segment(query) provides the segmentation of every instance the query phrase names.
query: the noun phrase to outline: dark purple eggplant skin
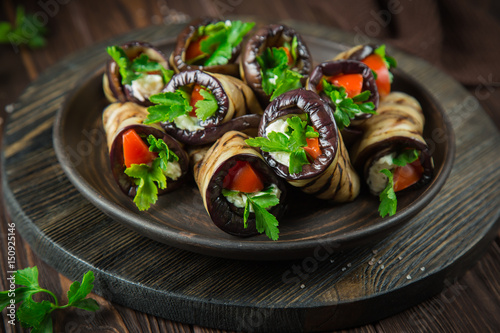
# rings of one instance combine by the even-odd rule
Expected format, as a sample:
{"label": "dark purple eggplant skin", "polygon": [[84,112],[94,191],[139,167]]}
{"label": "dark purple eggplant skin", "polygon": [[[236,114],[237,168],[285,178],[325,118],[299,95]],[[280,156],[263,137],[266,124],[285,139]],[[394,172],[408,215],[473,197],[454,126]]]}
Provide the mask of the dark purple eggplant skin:
{"label": "dark purple eggplant skin", "polygon": [[205,128],[204,130],[190,131],[178,128],[173,122],[164,122],[162,125],[167,133],[183,143],[191,145],[202,145],[214,142],[224,134],[230,130],[243,131],[253,128],[257,129],[260,122],[261,116],[254,114],[249,114],[234,118],[224,123],[222,122],[229,108],[229,98],[227,94],[224,90],[220,81],[208,73],[196,70],[183,72],[174,75],[163,91],[166,92],[173,92],[183,86],[196,83],[209,89],[218,101],[219,108],[215,115],[205,120],[202,124]]}
{"label": "dark purple eggplant skin", "polygon": [[269,104],[270,96],[263,91],[262,86],[261,68],[255,57],[261,55],[266,48],[275,47],[281,47],[283,44],[283,38],[290,38],[290,41],[295,35],[297,38],[297,61],[302,64],[299,73],[307,77],[311,71],[312,65],[312,56],[306,44],[301,36],[292,28],[285,25],[271,24],[257,30],[255,34],[246,43],[241,55],[240,74],[244,80],[252,89],[255,93],[263,109]]}
{"label": "dark purple eggplant skin", "polygon": [[237,161],[248,161],[254,169],[260,176],[263,181],[265,187],[275,183],[281,191],[280,203],[268,210],[272,214],[278,219],[283,215],[286,209],[286,186],[282,179],[278,178],[269,166],[261,159],[252,155],[244,154],[240,154],[232,157],[223,163],[212,176],[206,195],[207,203],[207,209],[214,224],[223,231],[232,235],[243,237],[253,236],[259,234],[256,228],[255,214],[251,213],[247,222],[247,228],[244,228],[243,216],[244,208],[239,208],[228,202],[222,193],[223,185],[223,181],[229,170],[235,165]]}
{"label": "dark purple eggplant skin", "polygon": [[[149,100],[141,101],[134,97],[129,87],[122,84],[117,64],[112,58],[107,60],[105,68],[105,74],[107,78],[110,90],[118,102],[122,102],[123,103],[129,101],[144,106],[151,106],[152,104]],[[168,65],[168,59],[164,53],[149,43],[140,41],[132,41],[120,45],[131,59],[132,59],[140,55],[146,49],[151,49],[158,54],[158,56],[162,57],[167,67],[166,69],[170,69]]]}
{"label": "dark purple eggplant skin", "polygon": [[[311,73],[309,79],[308,89],[320,94],[321,97],[325,99],[330,103],[330,99],[326,95],[321,93],[316,90],[317,85],[320,83],[324,76],[328,77],[343,74],[361,74],[363,78],[362,92],[369,90],[371,94],[369,98],[366,102],[371,102],[375,105],[375,109],[378,109],[379,99],[379,95],[373,74],[370,68],[362,62],[354,60],[338,60],[336,61],[332,61],[324,62],[315,67]],[[363,114],[355,118],[358,119],[365,119],[371,117],[371,114]]]}
{"label": "dark purple eggplant skin", "polygon": [[151,134],[158,139],[162,139],[167,145],[178,157],[182,172],[181,176],[175,181],[167,179],[167,188],[158,190],[158,195],[160,195],[174,190],[181,186],[186,179],[189,169],[189,157],[178,141],[156,128],[146,125],[131,125],[122,129],[115,137],[110,150],[110,163],[113,175],[121,190],[130,197],[135,197],[137,190],[134,180],[124,173],[126,168],[123,155],[123,143],[122,136],[128,129],[133,129],[140,135],[148,136]]}
{"label": "dark purple eggplant skin", "polygon": [[349,60],[361,61],[363,60],[370,55],[374,53],[374,51],[379,47],[374,45],[369,44],[365,44],[367,45],[364,45],[358,50],[349,56]]}
{"label": "dark purple eggplant skin", "polygon": [[242,47],[241,44],[233,48],[228,64],[212,66],[189,65],[185,61],[184,54],[188,46],[188,40],[195,34],[199,27],[219,22],[222,20],[215,18],[208,17],[197,19],[188,24],[182,32],[178,35],[175,47],[170,57],[170,64],[172,67],[176,67],[179,72],[196,70],[209,71],[207,72],[219,73],[239,77],[239,65],[236,61],[241,52]]}
{"label": "dark purple eggplant skin", "polygon": [[289,114],[295,114],[308,113],[310,121],[312,125],[319,134],[319,144],[322,151],[322,155],[315,159],[313,163],[304,165],[301,172],[296,174],[289,174],[288,167],[274,160],[268,152],[261,152],[269,166],[271,166],[277,175],[285,179],[290,180],[307,179],[312,178],[324,172],[334,160],[339,148],[339,135],[337,126],[333,117],[334,111],[331,106],[312,91],[301,88],[292,90],[280,95],[271,102],[265,110],[259,128],[258,136],[265,137],[265,133],[266,127],[274,120]]}
{"label": "dark purple eggplant skin", "polygon": [[420,151],[420,162],[423,168],[423,173],[421,179],[416,183],[401,191],[414,190],[428,184],[433,177],[434,171],[430,150],[426,144],[420,141],[411,138],[395,136],[390,138],[373,144],[366,148],[357,158],[358,163],[354,164],[355,169],[362,174],[364,174],[367,180],[369,169],[375,161],[384,156],[393,152],[399,153],[406,149],[415,149]]}

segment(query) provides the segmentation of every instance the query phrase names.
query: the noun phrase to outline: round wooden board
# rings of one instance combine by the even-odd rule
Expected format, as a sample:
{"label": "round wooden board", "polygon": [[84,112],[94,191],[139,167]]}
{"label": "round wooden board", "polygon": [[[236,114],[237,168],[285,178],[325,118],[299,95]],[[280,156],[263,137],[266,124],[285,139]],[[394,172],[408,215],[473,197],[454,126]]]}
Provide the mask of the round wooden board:
{"label": "round wooden board", "polygon": [[[500,177],[499,158],[500,135],[476,100],[451,78],[424,62],[390,47],[390,52],[398,59],[400,67],[427,87],[445,108],[456,133],[456,155],[453,169],[446,183],[436,198],[415,217],[388,237],[370,245],[337,252],[334,246],[318,243],[313,255],[299,260],[271,262],[243,261],[206,256],[171,247],[142,236],[109,218],[84,198],[67,179],[57,161],[52,144],[52,127],[55,113],[69,91],[89,74],[101,67],[107,56],[104,51],[106,46],[134,39],[158,42],[175,37],[183,27],[175,25],[147,28],[98,45],[72,56],[46,72],[30,85],[20,98],[7,125],[2,158],[5,195],[12,219],[23,237],[41,258],[71,279],[77,279],[90,268],[96,275],[95,290],[108,300],[171,320],[230,330],[259,331],[322,331],[360,325],[386,317],[418,303],[433,295],[464,272],[482,253],[495,234],[500,213]],[[297,22],[285,22],[316,41],[313,45],[356,44],[360,38],[339,31]],[[437,130],[430,139],[430,144],[443,139]],[[82,145],[81,157],[86,154]]]}

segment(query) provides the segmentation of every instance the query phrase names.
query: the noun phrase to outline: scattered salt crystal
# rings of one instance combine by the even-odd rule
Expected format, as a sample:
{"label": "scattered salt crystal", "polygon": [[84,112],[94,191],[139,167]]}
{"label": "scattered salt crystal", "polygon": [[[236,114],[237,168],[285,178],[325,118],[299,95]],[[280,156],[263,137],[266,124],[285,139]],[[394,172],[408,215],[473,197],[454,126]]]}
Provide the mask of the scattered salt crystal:
{"label": "scattered salt crystal", "polygon": [[334,259],[330,259],[330,262],[333,263],[334,263]]}
{"label": "scattered salt crystal", "polygon": [[385,267],[385,265],[381,265],[381,269],[384,269]]}
{"label": "scattered salt crystal", "polygon": [[378,250],[374,249],[373,248],[372,252],[375,256],[378,252]]}
{"label": "scattered salt crystal", "polygon": [[375,263],[373,261],[369,261],[368,263],[369,265],[373,265]]}
{"label": "scattered salt crystal", "polygon": [[409,275],[407,275],[406,279],[407,278],[409,281],[412,277]]}
{"label": "scattered salt crystal", "polygon": [[401,256],[399,256],[398,259],[401,260],[404,258]]}
{"label": "scattered salt crystal", "polygon": [[378,264],[381,264],[382,262],[382,260],[380,260],[379,259]]}
{"label": "scattered salt crystal", "polygon": [[421,267],[420,269],[422,272],[425,271],[425,267]]}
{"label": "scattered salt crystal", "polygon": [[15,109],[14,104],[9,104],[5,106],[5,111],[8,113],[12,113],[14,110]]}
{"label": "scattered salt crystal", "polygon": [[349,263],[348,262],[347,267],[351,267],[352,265],[353,264]]}
{"label": "scattered salt crystal", "polygon": [[303,284],[301,284],[300,288],[303,289],[305,288],[305,285]]}
{"label": "scattered salt crystal", "polygon": [[346,269],[346,267],[344,267],[343,266],[342,271],[345,271]]}

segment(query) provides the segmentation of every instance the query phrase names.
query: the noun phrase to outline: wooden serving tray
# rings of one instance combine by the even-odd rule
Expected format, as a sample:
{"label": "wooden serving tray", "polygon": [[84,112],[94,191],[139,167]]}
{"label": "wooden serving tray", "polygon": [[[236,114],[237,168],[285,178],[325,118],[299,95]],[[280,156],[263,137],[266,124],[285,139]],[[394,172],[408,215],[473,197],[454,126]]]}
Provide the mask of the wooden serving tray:
{"label": "wooden serving tray", "polygon": [[[65,176],[54,153],[52,129],[55,114],[69,92],[90,73],[101,67],[107,57],[104,47],[131,40],[163,41],[174,38],[184,26],[173,25],[143,29],[98,45],[68,58],[46,72],[30,85],[20,98],[6,128],[5,145],[3,149],[3,188],[12,219],[23,237],[41,258],[71,279],[77,279],[90,268],[96,275],[95,290],[108,300],[167,319],[223,329],[267,332],[315,331],[328,330],[360,325],[391,315],[416,304],[435,294],[461,274],[481,255],[495,234],[500,214],[500,179],[499,156],[500,135],[476,100],[452,79],[427,63],[396,50],[390,49],[402,68],[428,89],[446,110],[456,136],[456,156],[451,174],[437,196],[413,218],[392,233],[370,244],[340,251],[334,245],[319,243],[310,256],[300,259],[270,262],[237,260],[208,256],[176,248],[151,240],[113,220],[87,201]],[[338,31],[296,22],[286,22],[301,33],[315,39],[315,45],[355,44],[354,36]],[[441,138],[437,130],[431,137],[437,143]],[[84,158],[86,146],[82,145],[79,155]]]}

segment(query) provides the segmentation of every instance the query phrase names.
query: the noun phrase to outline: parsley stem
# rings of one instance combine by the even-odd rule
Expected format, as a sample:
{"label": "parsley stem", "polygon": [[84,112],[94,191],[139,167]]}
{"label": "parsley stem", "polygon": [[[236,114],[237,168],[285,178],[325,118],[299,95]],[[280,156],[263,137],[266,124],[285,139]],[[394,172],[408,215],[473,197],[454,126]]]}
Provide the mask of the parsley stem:
{"label": "parsley stem", "polygon": [[58,301],[58,300],[55,294],[49,290],[45,289],[39,289],[39,292],[43,292],[47,293],[53,297],[54,301],[55,307],[59,308]]}

